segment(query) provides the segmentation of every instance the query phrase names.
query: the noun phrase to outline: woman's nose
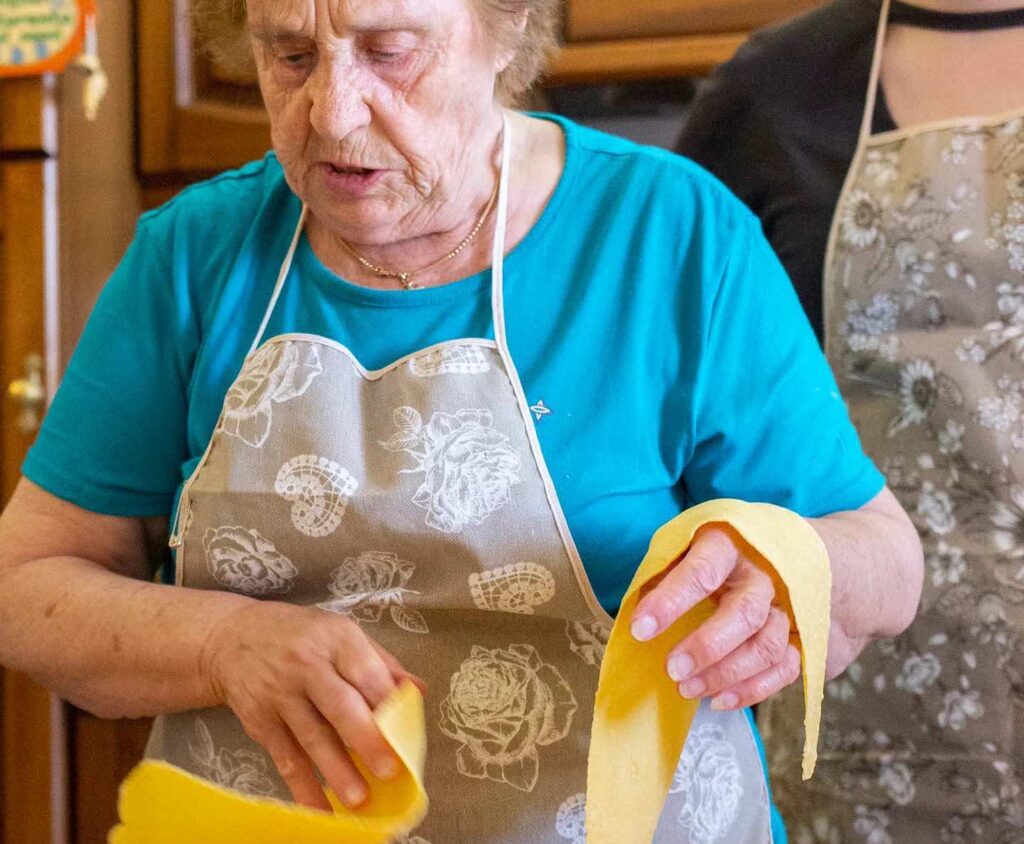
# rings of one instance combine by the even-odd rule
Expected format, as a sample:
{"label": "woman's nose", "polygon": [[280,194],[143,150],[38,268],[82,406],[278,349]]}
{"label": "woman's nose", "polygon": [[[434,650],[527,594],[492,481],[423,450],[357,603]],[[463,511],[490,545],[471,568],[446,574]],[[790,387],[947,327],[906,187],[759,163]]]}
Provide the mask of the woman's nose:
{"label": "woman's nose", "polygon": [[337,59],[321,61],[307,81],[311,98],[310,121],[315,132],[325,140],[340,141],[354,130],[365,127],[370,122],[370,110],[367,103],[368,94],[358,69],[349,62]]}

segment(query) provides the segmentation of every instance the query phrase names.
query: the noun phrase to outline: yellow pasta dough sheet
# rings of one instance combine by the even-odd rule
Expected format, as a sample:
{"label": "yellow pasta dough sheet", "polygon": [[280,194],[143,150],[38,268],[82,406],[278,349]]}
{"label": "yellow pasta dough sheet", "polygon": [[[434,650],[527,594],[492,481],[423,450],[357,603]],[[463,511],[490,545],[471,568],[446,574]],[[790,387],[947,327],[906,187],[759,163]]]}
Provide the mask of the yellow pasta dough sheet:
{"label": "yellow pasta dough sheet", "polygon": [[753,560],[772,576],[799,633],[802,657],[806,736],[803,757],[803,777],[809,779],[815,766],[830,618],[831,572],[826,548],[815,530],[800,516],[779,507],[720,498],[691,508],[658,530],[627,592],[611,632],[600,674],[589,757],[586,814],[588,844],[649,844],[655,832],[698,702],[682,698],[665,670],[669,651],[708,618],[716,607],[707,599],[650,642],[637,642],[630,633],[630,619],[640,597],[689,547],[698,529],[714,522],[730,526],[740,536]]}
{"label": "yellow pasta dough sheet", "polygon": [[423,700],[418,689],[407,681],[375,711],[375,720],[402,762],[402,773],[392,781],[377,780],[363,766],[359,766],[370,787],[370,799],[356,812],[349,811],[328,791],[334,813],[322,812],[271,799],[251,797],[213,784],[163,762],[145,761],[135,768],[122,785],[118,809],[121,823],[110,833],[108,844],[385,844],[416,826],[426,814],[427,798],[422,782],[426,751]]}

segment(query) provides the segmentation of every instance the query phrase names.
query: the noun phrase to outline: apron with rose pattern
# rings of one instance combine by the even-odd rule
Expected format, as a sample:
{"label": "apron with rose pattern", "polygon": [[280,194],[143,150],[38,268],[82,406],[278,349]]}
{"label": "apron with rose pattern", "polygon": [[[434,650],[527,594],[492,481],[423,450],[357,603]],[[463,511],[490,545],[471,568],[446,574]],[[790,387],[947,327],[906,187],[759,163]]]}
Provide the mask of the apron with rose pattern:
{"label": "apron with rose pattern", "polygon": [[[426,700],[429,751],[424,781],[432,801],[425,822],[406,840],[415,844],[583,844],[587,757],[595,691],[610,622],[590,587],[544,463],[528,406],[506,343],[502,297],[502,265],[508,189],[509,131],[505,129],[493,261],[493,315],[496,340],[460,339],[418,351],[378,371],[366,371],[349,349],[325,337],[287,333],[260,343],[303,228],[301,216],[258,337],[225,401],[207,452],[182,492],[177,533],[177,583],[190,588],[226,590],[343,613],[430,685]],[[696,717],[660,822],[656,842],[769,842],[769,803],[765,779],[750,725],[743,712],[715,713],[703,705]],[[248,738],[231,710],[220,708],[162,716],[155,727],[148,752],[225,787],[287,800],[290,795],[265,752]]]}

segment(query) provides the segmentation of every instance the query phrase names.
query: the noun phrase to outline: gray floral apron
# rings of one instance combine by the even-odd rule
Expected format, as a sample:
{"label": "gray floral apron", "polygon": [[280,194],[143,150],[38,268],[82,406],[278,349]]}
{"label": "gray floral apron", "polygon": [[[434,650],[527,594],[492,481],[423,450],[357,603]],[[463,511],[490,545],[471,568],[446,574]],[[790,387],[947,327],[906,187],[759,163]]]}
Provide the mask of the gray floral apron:
{"label": "gray floral apron", "polygon": [[800,729],[785,702],[766,704],[763,724],[776,779],[776,795],[797,842],[921,842],[1024,843],[1024,111],[991,119],[961,119],[870,136],[889,2],[884,3],[860,143],[836,212],[825,267],[826,349],[863,442],[921,532],[926,554],[925,588],[919,617],[903,636],[871,646],[827,690],[821,752],[815,779],[803,785],[790,775]]}
{"label": "gray floral apron", "polygon": [[[228,394],[208,449],[182,492],[176,536],[178,584],[191,588],[225,590],[344,613],[431,686],[426,700],[429,751],[424,782],[432,801],[427,819],[408,841],[415,844],[584,843],[584,793],[594,696],[610,622],[591,589],[541,454],[530,411],[506,344],[502,276],[508,189],[509,132],[506,124],[493,258],[493,319],[496,340],[460,339],[418,351],[378,371],[366,371],[349,349],[325,337],[289,333],[260,343],[302,231],[301,217],[253,348]],[[770,842],[767,787],[750,726],[743,713],[716,713],[703,706],[694,722],[655,840],[659,842]],[[265,751],[248,739],[231,710],[220,708],[162,716],[155,726],[148,753],[227,787],[261,795],[290,799]]]}

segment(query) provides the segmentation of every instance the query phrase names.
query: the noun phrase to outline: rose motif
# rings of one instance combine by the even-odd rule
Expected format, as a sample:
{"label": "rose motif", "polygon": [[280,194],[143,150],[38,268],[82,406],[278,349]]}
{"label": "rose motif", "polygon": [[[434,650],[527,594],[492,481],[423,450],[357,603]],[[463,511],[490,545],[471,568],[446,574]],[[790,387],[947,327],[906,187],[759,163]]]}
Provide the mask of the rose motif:
{"label": "rose motif", "polygon": [[406,587],[415,570],[414,563],[400,559],[395,553],[380,551],[367,551],[354,558],[347,558],[334,572],[328,588],[335,597],[331,600],[317,605],[322,609],[350,616],[360,622],[379,622],[387,608],[395,624],[409,632],[429,633],[426,621],[420,613],[403,606],[405,594],[419,594]]}
{"label": "rose motif", "polygon": [[531,645],[520,644],[491,650],[476,645],[451,680],[449,693],[441,705],[440,728],[445,735],[462,743],[457,753],[457,768],[464,776],[503,782],[521,791],[530,792],[535,787],[539,772],[538,747],[553,744],[568,734],[577,705],[573,692],[554,666],[544,663]]}
{"label": "rose motif", "polygon": [[603,659],[610,632],[607,626],[599,622],[584,623],[575,621],[566,621],[566,632],[571,651],[589,665],[598,666]]}
{"label": "rose motif", "polygon": [[304,394],[312,382],[323,370],[317,348],[311,344],[292,342],[266,344],[247,362],[226,396],[220,428],[226,434],[237,437],[253,447],[261,447],[269,436],[272,419],[272,404],[284,402]]}
{"label": "rose motif", "polygon": [[257,753],[246,749],[231,751],[226,748],[216,750],[209,730],[202,718],[195,718],[195,740],[188,742],[189,753],[197,767],[197,772],[204,778],[218,785],[253,795],[266,796],[273,794],[275,785],[267,774],[267,760]]}
{"label": "rose motif", "polygon": [[520,457],[510,446],[509,438],[492,427],[492,414],[485,410],[463,409],[454,414],[435,412],[429,423],[424,426],[419,412],[409,406],[395,410],[394,419],[398,432],[381,445],[391,451],[405,451],[415,456],[418,466],[408,472],[423,472],[425,477],[412,500],[415,505],[427,511],[426,525],[445,533],[459,533],[469,524],[479,524],[511,500],[511,487],[519,481]]}
{"label": "rose motif", "polygon": [[206,530],[203,540],[209,570],[217,582],[230,589],[256,596],[288,592],[298,572],[291,561],[277,551],[274,545],[255,530],[237,526],[228,526]]}
{"label": "rose motif", "polygon": [[689,734],[669,792],[685,794],[685,802],[678,818],[680,825],[688,831],[690,841],[694,844],[710,844],[722,840],[737,817],[743,792],[738,760],[735,749],[720,726],[706,722]]}

